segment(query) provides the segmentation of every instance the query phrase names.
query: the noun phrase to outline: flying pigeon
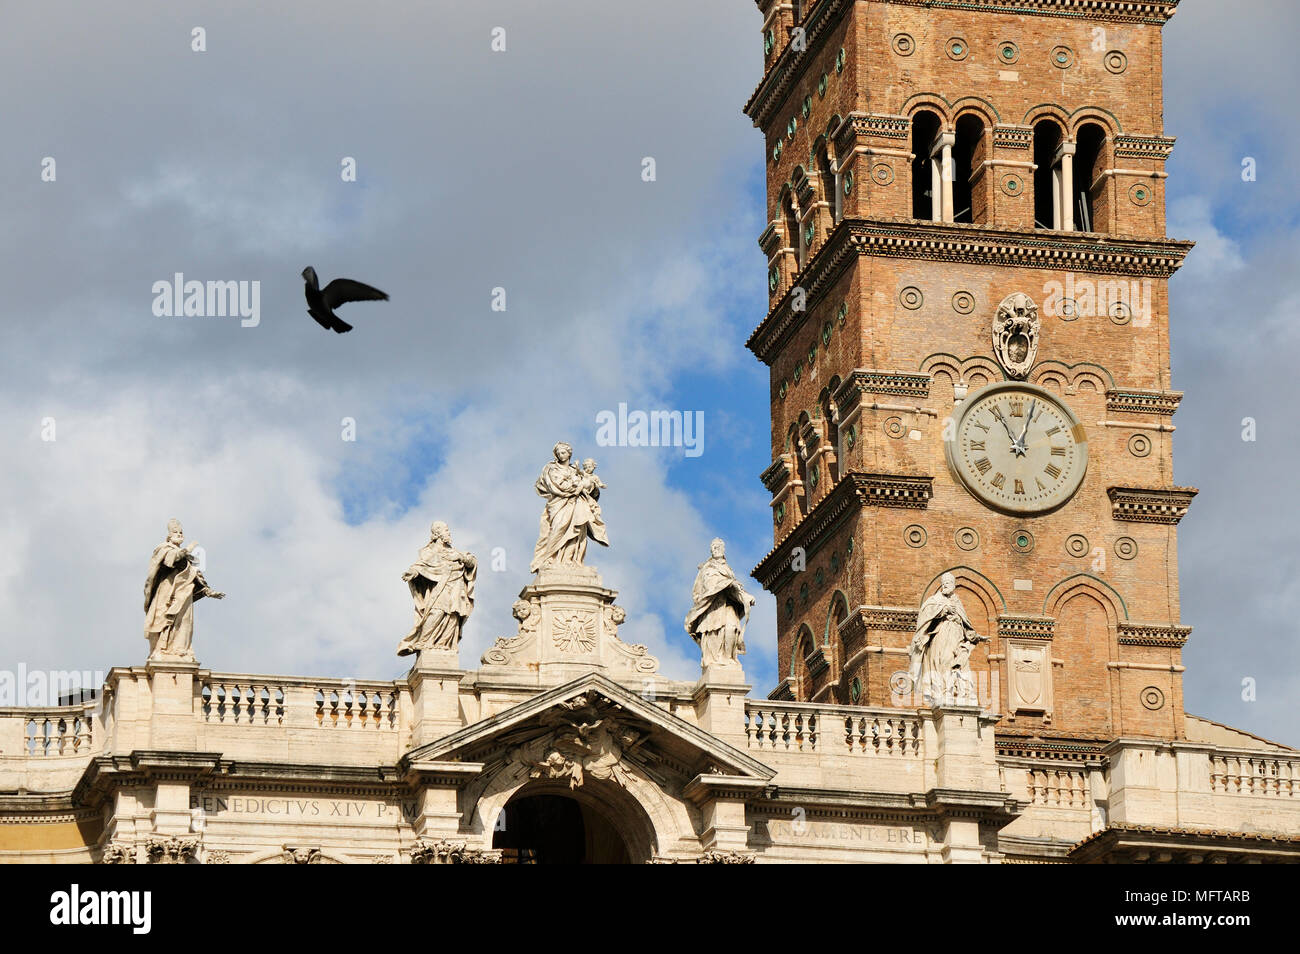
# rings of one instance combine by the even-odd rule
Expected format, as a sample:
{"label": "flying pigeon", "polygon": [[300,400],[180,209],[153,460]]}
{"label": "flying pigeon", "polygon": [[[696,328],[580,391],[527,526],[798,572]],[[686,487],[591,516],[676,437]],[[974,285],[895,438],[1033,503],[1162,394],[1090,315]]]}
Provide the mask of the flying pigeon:
{"label": "flying pigeon", "polygon": [[344,278],[336,278],[321,290],[314,267],[309,266],[302,271],[302,276],[305,281],[305,295],[308,306],[308,314],[321,326],[341,334],[352,330],[353,326],[345,322],[334,313],[334,309],[345,303],[370,300],[388,300],[389,296],[378,289],[360,282]]}

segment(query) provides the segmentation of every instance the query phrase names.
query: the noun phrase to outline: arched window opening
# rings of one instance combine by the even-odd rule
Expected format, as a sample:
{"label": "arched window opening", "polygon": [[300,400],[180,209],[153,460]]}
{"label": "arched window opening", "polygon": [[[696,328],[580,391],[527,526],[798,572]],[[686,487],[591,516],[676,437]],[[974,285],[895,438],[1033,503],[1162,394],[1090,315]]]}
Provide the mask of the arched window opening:
{"label": "arched window opening", "polygon": [[1033,147],[1033,160],[1036,166],[1034,178],[1035,227],[1042,229],[1062,229],[1061,175],[1062,171],[1060,162],[1063,139],[1061,128],[1054,120],[1042,120],[1034,126]]}
{"label": "arched window opening", "polygon": [[979,116],[968,114],[957,120],[952,158],[953,194],[954,221],[958,223],[974,223],[976,219],[973,206],[972,180],[977,168],[977,161],[982,161],[984,125]]}
{"label": "arched window opening", "polygon": [[821,413],[825,422],[827,446],[834,452],[828,460],[829,476],[833,484],[839,481],[839,428],[838,424],[839,416],[838,408],[833,399],[833,395],[839,386],[839,377],[832,379],[830,386],[822,392],[821,402]]}
{"label": "arched window opening", "polygon": [[1073,174],[1074,185],[1073,208],[1077,230],[1088,232],[1097,231],[1093,198],[1095,186],[1102,171],[1102,154],[1106,139],[1105,129],[1094,123],[1089,123],[1082,126],[1078,132]]}
{"label": "arched window opening", "polygon": [[913,218],[939,222],[942,217],[942,196],[941,155],[936,154],[940,147],[940,121],[937,115],[929,111],[920,111],[912,118],[912,151],[914,155],[912,164]]}
{"label": "arched window opening", "polygon": [[799,220],[798,211],[793,193],[788,193],[783,201],[783,216],[786,246],[794,256],[797,267],[801,268],[803,264],[803,256],[801,230],[799,226]]}
{"label": "arched window opening", "polygon": [[817,154],[816,161],[817,170],[820,180],[821,198],[826,204],[826,210],[829,217],[829,224],[833,226],[841,220],[842,212],[840,190],[837,185],[838,177],[835,173],[831,159],[828,145],[823,145]]}
{"label": "arched window opening", "polygon": [[842,593],[836,593],[831,604],[826,631],[824,635],[824,644],[829,646],[838,639],[839,626],[848,618],[848,608],[846,599]]}

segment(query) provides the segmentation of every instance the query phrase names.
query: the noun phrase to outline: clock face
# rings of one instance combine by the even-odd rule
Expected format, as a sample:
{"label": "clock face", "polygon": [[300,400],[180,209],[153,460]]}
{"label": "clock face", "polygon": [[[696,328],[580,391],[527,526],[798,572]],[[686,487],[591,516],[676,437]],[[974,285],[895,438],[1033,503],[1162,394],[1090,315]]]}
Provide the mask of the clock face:
{"label": "clock face", "polygon": [[946,446],[949,466],[967,489],[990,507],[1013,514],[1045,513],[1061,506],[1071,498],[1083,480],[1087,465],[1087,439],[1083,426],[1063,403],[1041,387],[1015,382],[993,384],[973,392],[959,410],[953,435]]}

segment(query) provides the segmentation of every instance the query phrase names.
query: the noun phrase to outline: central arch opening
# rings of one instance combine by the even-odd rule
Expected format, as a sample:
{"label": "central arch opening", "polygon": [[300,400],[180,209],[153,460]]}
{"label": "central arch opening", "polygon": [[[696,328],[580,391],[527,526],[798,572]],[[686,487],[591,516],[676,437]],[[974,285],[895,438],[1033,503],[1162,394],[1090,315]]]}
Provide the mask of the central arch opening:
{"label": "central arch opening", "polygon": [[531,794],[518,796],[509,801],[498,818],[493,837],[493,848],[501,849],[503,864],[631,864],[631,852],[625,838],[601,812],[590,804],[559,794]]}

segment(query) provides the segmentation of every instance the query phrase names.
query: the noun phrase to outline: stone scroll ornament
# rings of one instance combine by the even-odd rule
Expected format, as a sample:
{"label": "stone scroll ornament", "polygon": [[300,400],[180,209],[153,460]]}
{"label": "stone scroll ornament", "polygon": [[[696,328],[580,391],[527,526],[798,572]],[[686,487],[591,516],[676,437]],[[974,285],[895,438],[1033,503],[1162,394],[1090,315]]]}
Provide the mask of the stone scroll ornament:
{"label": "stone scroll ornament", "polygon": [[755,598],[744,590],[725,558],[725,543],[720,539],[713,539],[710,549],[711,557],[699,566],[692,593],[693,605],[685,620],[685,629],[700,646],[702,655],[702,666],[739,666],[738,656],[745,653],[744,633],[750,611],[755,604]]}
{"label": "stone scroll ornament", "polygon": [[994,353],[1009,379],[1024,380],[1034,364],[1039,344],[1041,325],[1038,307],[1031,297],[1023,293],[1016,293],[1004,299],[998,307],[993,319],[992,334]]}
{"label": "stone scroll ornament", "polygon": [[445,522],[439,521],[432,524],[430,542],[420,550],[416,561],[401,576],[407,584],[414,602],[415,620],[412,628],[396,649],[399,656],[417,654],[425,650],[455,651],[458,647],[464,624],[473,609],[477,562],[473,554],[458,551],[452,547],[450,530]]}
{"label": "stone scroll ornament", "polygon": [[214,590],[207,584],[194,551],[198,544],[194,541],[185,546],[182,525],[177,519],[168,521],[166,540],[153,551],[144,588],[145,637],[150,643],[150,660],[174,660],[191,662],[195,659],[192,644],[194,602],[203,598],[223,599],[225,594]]}
{"label": "stone scroll ornament", "polygon": [[554,460],[545,465],[535,485],[536,492],[546,501],[530,571],[535,572],[554,567],[578,567],[583,565],[588,541],[593,540],[603,546],[610,546],[599,503],[600,490],[606,486],[595,473],[596,461],[587,458],[580,468],[573,460],[572,445],[560,441],[552,447]]}

